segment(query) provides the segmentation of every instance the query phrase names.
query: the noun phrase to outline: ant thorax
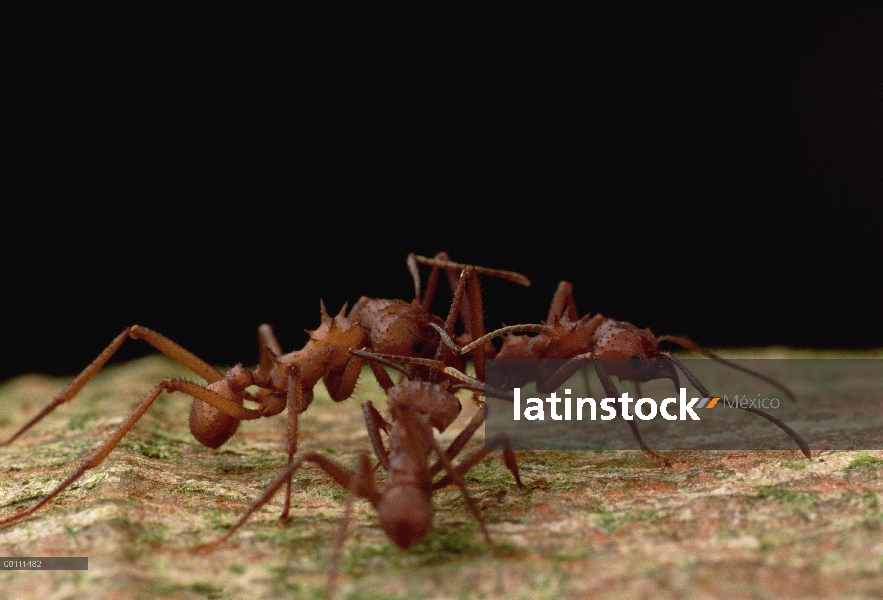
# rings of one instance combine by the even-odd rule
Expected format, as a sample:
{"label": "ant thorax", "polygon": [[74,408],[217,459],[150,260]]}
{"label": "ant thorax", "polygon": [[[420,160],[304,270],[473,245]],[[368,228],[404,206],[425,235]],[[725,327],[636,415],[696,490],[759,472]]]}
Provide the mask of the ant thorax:
{"label": "ant thorax", "polygon": [[368,342],[368,337],[364,328],[343,316],[343,311],[331,319],[323,309],[320,327],[315,330],[307,331],[310,339],[302,349],[284,355],[276,359],[272,375],[275,387],[283,390],[289,373],[294,370],[301,379],[304,388],[312,388],[326,373],[344,369],[351,358],[347,349],[365,347]]}

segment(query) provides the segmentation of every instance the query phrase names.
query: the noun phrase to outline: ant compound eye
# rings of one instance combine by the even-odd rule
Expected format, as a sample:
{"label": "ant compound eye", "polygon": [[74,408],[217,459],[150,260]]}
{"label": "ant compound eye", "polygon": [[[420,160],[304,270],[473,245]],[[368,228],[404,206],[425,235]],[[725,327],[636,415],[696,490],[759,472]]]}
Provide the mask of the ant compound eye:
{"label": "ant compound eye", "polygon": [[637,355],[633,355],[630,359],[631,364],[633,368],[637,370],[641,367],[641,358]]}
{"label": "ant compound eye", "polygon": [[424,348],[423,342],[417,341],[412,344],[412,349],[414,353],[419,354],[423,352]]}

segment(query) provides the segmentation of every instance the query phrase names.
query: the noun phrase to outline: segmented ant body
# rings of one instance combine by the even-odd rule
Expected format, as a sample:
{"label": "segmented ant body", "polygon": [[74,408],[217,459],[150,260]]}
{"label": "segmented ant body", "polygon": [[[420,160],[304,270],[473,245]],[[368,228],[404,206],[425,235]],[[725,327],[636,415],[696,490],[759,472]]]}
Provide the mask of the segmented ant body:
{"label": "segmented ant body", "polygon": [[[466,491],[462,476],[491,451],[481,448],[455,468],[450,462],[478,429],[471,424],[463,430],[447,450],[442,451],[433,437],[432,428],[442,433],[454,422],[463,407],[454,394],[459,388],[485,392],[482,383],[436,361],[428,360],[424,362],[447,375],[436,383],[418,380],[405,381],[385,387],[390,423],[386,422],[371,401],[363,401],[362,406],[366,425],[375,455],[388,474],[382,491],[375,487],[373,471],[363,453],[357,471],[349,472],[318,453],[304,453],[285,469],[233,527],[213,545],[223,543],[259,508],[271,499],[286,480],[306,462],[314,462],[339,484],[372,503],[378,511],[381,526],[393,542],[405,550],[421,539],[431,526],[433,510],[431,500],[432,491],[453,483],[460,487],[468,504],[487,535],[478,512]],[[352,350],[353,355],[378,365],[386,365],[407,375],[409,371],[393,360],[408,361],[407,357],[383,357],[366,351]],[[433,477],[444,469],[448,475],[433,483]],[[382,441],[380,430],[387,431],[388,447]],[[439,458],[433,465],[429,462],[433,453]]]}
{"label": "segmented ant body", "polygon": [[[783,391],[791,400],[795,400],[793,393],[779,382],[724,359],[702,348],[686,337],[667,335],[657,337],[648,329],[641,329],[629,323],[608,318],[598,314],[579,317],[570,283],[562,280],[557,288],[545,324],[554,329],[554,334],[542,332],[532,337],[522,334],[512,333],[506,328],[492,332],[463,347],[463,353],[471,351],[472,347],[485,344],[493,337],[502,336],[504,342],[494,358],[498,359],[558,359],[571,361],[563,366],[543,371],[542,362],[533,363],[538,371],[526,374],[514,386],[536,380],[539,393],[549,392],[560,386],[587,361],[592,361],[606,394],[612,398],[619,394],[609,376],[614,375],[621,381],[645,382],[658,379],[670,379],[678,389],[677,367],[682,371],[694,387],[707,397],[712,396],[682,362],[660,348],[660,343],[669,342],[761,379]],[[756,408],[740,406],[739,408],[758,415],[775,424],[793,439],[806,457],[811,458],[808,446],[796,432],[776,418]],[[669,465],[669,461],[648,447],[642,439],[634,420],[626,420],[642,450]]]}
{"label": "segmented ant body", "polygon": [[[200,443],[210,448],[220,447],[235,433],[241,421],[273,416],[288,408],[288,463],[297,452],[298,415],[311,404],[314,386],[322,379],[334,401],[341,401],[351,396],[366,358],[348,353],[350,349],[369,349],[412,356],[434,356],[462,365],[455,353],[439,348],[439,339],[452,336],[458,315],[468,322],[467,338],[483,335],[482,305],[477,275],[486,274],[529,285],[528,279],[515,273],[453,263],[443,253],[432,259],[410,255],[407,263],[415,280],[416,298],[412,301],[361,298],[347,315],[345,306],[336,317],[330,317],[321,303],[321,326],[308,334],[311,340],[300,350],[283,354],[270,325],[259,327],[260,364],[252,371],[238,364],[224,374],[163,335],[136,324],[123,330],[98,357],[40,412],[0,445],[9,444],[59,406],[71,400],[116,352],[127,338],[142,339],[207,381],[206,386],[180,379],[166,379],[147,395],[131,415],[80,466],[72,475],[39,501],[22,512],[0,520],[1,527],[26,517],[50,501],[87,471],[99,465],[135,424],[163,391],[183,393],[193,398],[189,421],[191,432]],[[447,321],[433,315],[429,311],[440,270],[444,270],[451,282],[457,283]],[[418,262],[433,266],[425,296],[420,300]],[[381,386],[390,387],[392,383],[386,371],[375,362],[369,362]],[[290,483],[282,516],[287,517],[290,506]],[[245,407],[245,400],[257,403],[257,409]],[[251,385],[260,388],[256,394],[246,391]],[[458,280],[452,273],[463,270]],[[474,355],[484,358],[480,348]]]}
{"label": "segmented ant body", "polygon": [[[446,450],[442,450],[431,431],[445,432],[461,412],[462,405],[453,393],[465,388],[484,394],[484,384],[439,361],[392,356],[383,356],[360,350],[350,350],[352,355],[379,367],[384,365],[411,375],[399,362],[417,363],[435,370],[437,382],[413,380],[385,386],[390,423],[386,422],[371,401],[363,401],[362,406],[366,426],[375,456],[388,474],[381,490],[376,486],[374,471],[365,452],[360,454],[356,469],[350,472],[319,453],[311,452],[301,454],[275,479],[234,526],[215,542],[199,547],[199,551],[208,550],[224,543],[262,506],[270,500],[304,463],[314,463],[350,493],[335,545],[335,554],[331,561],[328,590],[330,598],[340,553],[346,534],[354,497],[366,499],[376,509],[381,527],[389,538],[402,549],[407,549],[425,537],[433,522],[432,492],[452,484],[457,486],[489,545],[494,547],[480,513],[465,485],[464,476],[492,451],[493,441],[469,455],[456,466],[451,464],[484,420],[484,413],[479,410]],[[518,483],[522,487],[514,457],[507,456],[506,464]],[[382,441],[380,430],[386,431],[388,447]],[[446,474],[437,480],[432,479],[443,470]],[[434,454],[437,462],[431,462]]]}

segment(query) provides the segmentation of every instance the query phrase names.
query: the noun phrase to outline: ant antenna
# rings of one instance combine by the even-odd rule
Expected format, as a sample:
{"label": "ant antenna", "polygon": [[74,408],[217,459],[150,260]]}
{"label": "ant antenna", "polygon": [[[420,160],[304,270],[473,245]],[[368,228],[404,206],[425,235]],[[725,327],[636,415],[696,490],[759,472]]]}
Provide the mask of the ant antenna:
{"label": "ant antenna", "polygon": [[[812,457],[809,447],[800,435],[780,420],[765,412],[751,407],[744,407],[737,405],[738,408],[758,415],[766,419],[776,425],[792,438],[806,457],[811,459]],[[674,362],[674,364],[680,368],[692,385],[701,393],[707,397],[711,396],[710,392],[702,385],[691,371],[679,360],[667,352],[660,352],[659,354]]]}
{"label": "ant antenna", "polygon": [[552,337],[559,337],[554,328],[544,324],[523,324],[504,327],[488,333],[460,349],[458,353],[464,354],[492,339],[499,336],[519,332],[532,332],[546,334]]}
{"label": "ant antenna", "polygon": [[679,336],[664,335],[657,338],[660,343],[666,341],[671,342],[687,350],[715,360],[734,369],[738,370],[764,381],[775,387],[784,393],[791,402],[796,402],[796,397],[790,389],[777,381],[771,378],[725,359],[699,346],[687,338]]}

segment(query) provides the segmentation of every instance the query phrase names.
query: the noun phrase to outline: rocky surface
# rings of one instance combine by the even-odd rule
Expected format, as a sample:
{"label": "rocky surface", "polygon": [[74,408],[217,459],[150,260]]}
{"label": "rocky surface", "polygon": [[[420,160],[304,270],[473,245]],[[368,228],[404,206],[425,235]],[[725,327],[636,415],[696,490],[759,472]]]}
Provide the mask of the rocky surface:
{"label": "rocky surface", "polygon": [[[372,506],[358,500],[342,553],[339,598],[683,598],[878,597],[883,595],[883,451],[824,451],[810,461],[795,451],[669,451],[670,469],[636,451],[562,452],[521,452],[519,458],[526,489],[518,490],[498,456],[490,457],[466,477],[479,506],[498,551],[489,548],[455,487],[435,494],[435,525],[425,540],[402,552],[384,537]],[[263,508],[227,543],[208,555],[192,552],[193,547],[219,538],[265,488],[284,463],[285,416],[244,424],[233,439],[216,452],[202,448],[187,430],[188,398],[164,394],[107,460],[30,518],[0,530],[0,553],[4,556],[89,556],[89,571],[0,571],[0,586],[6,597],[52,599],[81,598],[322,598],[347,492],[310,464],[295,475],[292,519],[280,524],[281,494]],[[163,377],[184,375],[180,368],[158,356],[103,370],[83,392],[13,444],[0,448],[0,518],[16,513],[50,491],[101,441]],[[359,451],[370,451],[357,399],[335,404],[317,389],[317,399],[302,420],[301,449],[320,451],[351,468]],[[29,374],[0,386],[0,435],[5,437],[41,409],[67,382]],[[361,380],[355,397],[372,400],[383,411],[383,397],[366,373]],[[451,438],[475,410],[467,395],[464,413],[444,438]]]}

